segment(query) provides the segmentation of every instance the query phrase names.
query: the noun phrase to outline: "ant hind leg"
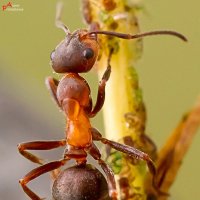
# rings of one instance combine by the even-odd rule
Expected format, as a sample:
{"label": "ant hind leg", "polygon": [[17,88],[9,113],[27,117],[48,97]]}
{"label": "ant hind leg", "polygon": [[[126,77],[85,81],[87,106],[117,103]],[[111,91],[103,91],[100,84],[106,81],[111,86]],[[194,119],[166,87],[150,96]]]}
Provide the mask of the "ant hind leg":
{"label": "ant hind leg", "polygon": [[101,155],[98,149],[94,143],[92,143],[92,145],[89,150],[90,155],[96,160],[97,160],[99,164],[105,173],[106,175],[109,191],[109,195],[112,199],[113,200],[117,200],[117,195],[116,184],[113,171],[111,169],[101,158]]}
{"label": "ant hind leg", "polygon": [[119,151],[129,155],[135,157],[136,159],[143,160],[147,163],[148,168],[153,177],[153,183],[152,183],[155,188],[157,188],[155,182],[156,172],[156,168],[153,161],[151,159],[148,154],[145,153],[133,147],[126,145],[115,142],[102,137],[102,136],[97,129],[93,128],[92,129],[92,134],[93,140],[100,141],[104,144],[108,145],[113,148]]}
{"label": "ant hind leg", "polygon": [[23,179],[20,179],[19,183],[21,184],[22,188],[27,195],[33,200],[41,200],[41,198],[30,189],[26,184],[32,180],[38,177],[43,174],[53,170],[55,170],[59,168],[65,164],[67,160],[65,159],[66,160],[55,161],[48,163],[34,169],[25,175]]}

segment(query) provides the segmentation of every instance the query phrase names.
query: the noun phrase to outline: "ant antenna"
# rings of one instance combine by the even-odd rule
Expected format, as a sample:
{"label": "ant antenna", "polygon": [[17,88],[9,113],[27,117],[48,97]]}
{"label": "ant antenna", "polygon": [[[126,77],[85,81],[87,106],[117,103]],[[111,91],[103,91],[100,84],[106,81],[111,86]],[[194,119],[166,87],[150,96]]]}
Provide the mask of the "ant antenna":
{"label": "ant antenna", "polygon": [[124,39],[133,39],[140,38],[148,36],[157,35],[169,35],[177,37],[182,40],[185,41],[187,41],[187,38],[183,35],[182,34],[175,31],[167,30],[159,30],[155,31],[151,31],[149,32],[139,33],[134,35],[121,33],[109,31],[92,31],[88,33],[91,34],[102,34],[106,35],[113,36]]}
{"label": "ant antenna", "polygon": [[63,29],[67,36],[69,34],[70,32],[70,31],[68,27],[61,21],[61,15],[63,7],[63,3],[62,2],[58,2],[56,8],[56,12],[55,23],[56,27]]}

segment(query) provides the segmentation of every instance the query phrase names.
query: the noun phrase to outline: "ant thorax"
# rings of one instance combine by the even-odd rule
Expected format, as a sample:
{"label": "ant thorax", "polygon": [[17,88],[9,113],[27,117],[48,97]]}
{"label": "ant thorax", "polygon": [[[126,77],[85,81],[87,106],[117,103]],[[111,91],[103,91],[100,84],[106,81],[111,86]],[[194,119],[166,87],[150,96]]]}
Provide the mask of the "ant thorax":
{"label": "ant thorax", "polygon": [[87,83],[84,78],[83,78],[77,74],[73,73],[67,73],[60,81],[57,90],[57,97],[60,104],[63,108],[64,110],[64,103],[66,100],[67,99],[72,99],[76,101],[79,105],[81,107],[86,107],[89,105],[90,89]]}
{"label": "ant thorax", "polygon": [[92,141],[90,128],[91,130],[91,125],[89,119],[85,110],[89,105],[90,90],[88,85],[86,81],[82,77],[77,74],[71,73],[67,73],[60,81],[60,82],[57,89],[57,97],[60,104],[65,114],[67,119],[66,132],[67,143],[70,145],[77,147],[83,147],[88,146],[91,142]]}

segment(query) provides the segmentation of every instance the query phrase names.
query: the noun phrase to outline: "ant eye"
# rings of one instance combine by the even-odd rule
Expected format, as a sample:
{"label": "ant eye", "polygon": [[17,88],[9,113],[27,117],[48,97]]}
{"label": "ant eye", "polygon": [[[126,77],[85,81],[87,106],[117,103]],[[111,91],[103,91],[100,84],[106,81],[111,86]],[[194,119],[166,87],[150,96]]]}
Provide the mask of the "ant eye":
{"label": "ant eye", "polygon": [[87,59],[89,59],[93,57],[94,55],[94,51],[90,48],[88,48],[83,51],[83,56]]}
{"label": "ant eye", "polygon": [[56,50],[52,51],[50,56],[51,60],[53,60],[55,56],[55,51]]}

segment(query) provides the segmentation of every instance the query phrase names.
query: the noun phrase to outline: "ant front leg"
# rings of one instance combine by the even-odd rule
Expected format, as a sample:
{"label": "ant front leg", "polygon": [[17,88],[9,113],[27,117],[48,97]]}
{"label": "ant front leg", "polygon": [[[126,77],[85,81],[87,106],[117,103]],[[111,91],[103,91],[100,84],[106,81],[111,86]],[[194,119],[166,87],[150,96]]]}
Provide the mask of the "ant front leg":
{"label": "ant front leg", "polygon": [[97,100],[95,105],[93,109],[89,114],[90,119],[91,118],[95,116],[101,109],[104,103],[105,99],[105,89],[106,83],[108,80],[110,76],[111,71],[111,67],[112,66],[108,65],[105,72],[104,73],[102,79],[99,84],[98,91]]}
{"label": "ant front leg", "polygon": [[56,103],[58,107],[62,110],[60,103],[58,101],[56,93],[57,93],[57,87],[59,83],[59,81],[54,78],[50,77],[47,77],[45,81],[46,86],[50,93],[53,99]]}
{"label": "ant front leg", "polygon": [[95,116],[101,109],[104,103],[105,99],[105,89],[106,83],[108,80],[110,76],[111,70],[110,62],[113,51],[113,49],[111,49],[108,57],[108,62],[107,67],[104,73],[100,82],[99,83],[97,99],[96,103],[92,111],[89,113],[89,117],[91,118]]}
{"label": "ant front leg", "polygon": [[65,159],[66,160],[55,161],[48,163],[42,166],[36,168],[31,171],[27,174],[25,175],[23,179],[20,179],[19,183],[20,183],[25,193],[33,200],[41,200],[41,198],[30,189],[29,188],[26,184],[32,180],[43,174],[48,172],[51,171],[55,170],[59,168],[65,164],[67,160]]}
{"label": "ant front leg", "polygon": [[151,159],[148,154],[145,153],[133,147],[126,145],[115,142],[102,137],[102,136],[99,132],[99,131],[94,128],[93,127],[91,131],[92,133],[93,140],[100,141],[105,144],[106,144],[115,149],[119,151],[127,154],[136,158],[137,159],[144,160],[147,164],[149,170],[153,177],[153,185],[156,189],[157,188],[155,182],[156,168],[153,161]]}

